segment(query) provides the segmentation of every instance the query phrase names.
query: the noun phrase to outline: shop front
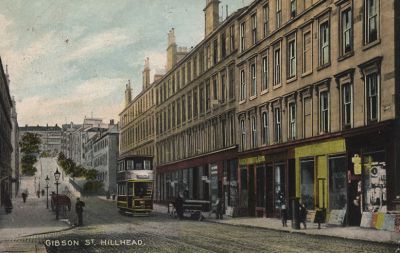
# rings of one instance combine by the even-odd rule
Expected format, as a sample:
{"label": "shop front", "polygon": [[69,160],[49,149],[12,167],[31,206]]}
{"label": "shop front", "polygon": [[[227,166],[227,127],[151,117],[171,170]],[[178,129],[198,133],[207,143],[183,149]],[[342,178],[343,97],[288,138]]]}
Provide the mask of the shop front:
{"label": "shop front", "polygon": [[[338,213],[343,215],[346,209],[347,203],[347,165],[345,140],[341,138],[324,140],[301,146],[295,148],[296,172],[296,195],[306,207],[311,215],[318,209],[324,209],[329,213]],[[338,218],[343,220],[343,217]]]}
{"label": "shop front", "polygon": [[[219,197],[227,206],[235,204],[235,188],[236,182],[232,172],[232,168],[237,168],[236,163],[236,147],[211,154],[168,164],[157,166],[156,173],[156,180],[159,197],[159,201],[163,203],[167,203],[174,200],[179,194],[183,195],[184,199],[197,200],[206,200],[215,203]],[[232,179],[232,188],[230,183]]]}
{"label": "shop front", "polygon": [[396,127],[390,124],[386,123],[367,128],[360,132],[353,132],[348,134],[346,138],[346,145],[348,149],[348,192],[349,199],[348,220],[347,224],[353,226],[371,227],[377,229],[381,229],[394,230],[394,221],[396,213],[398,214],[397,206],[398,198],[396,193],[399,176],[398,157],[399,152],[398,139],[398,133],[395,132]]}
{"label": "shop front", "polygon": [[276,153],[267,152],[263,151],[262,154],[239,158],[239,169],[238,173],[239,181],[240,198],[239,205],[239,215],[244,216],[271,217],[280,217],[281,209],[283,204],[289,205],[290,201],[295,195],[295,174],[294,159],[289,159],[287,151]]}

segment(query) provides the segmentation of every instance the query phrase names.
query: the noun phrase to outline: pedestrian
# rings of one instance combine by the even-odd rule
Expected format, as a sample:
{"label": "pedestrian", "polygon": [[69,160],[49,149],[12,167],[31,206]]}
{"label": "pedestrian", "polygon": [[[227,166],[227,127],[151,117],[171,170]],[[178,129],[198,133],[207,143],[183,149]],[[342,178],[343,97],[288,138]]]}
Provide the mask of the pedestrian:
{"label": "pedestrian", "polygon": [[40,190],[36,190],[38,191],[36,193],[38,198],[40,198]]}
{"label": "pedestrian", "polygon": [[281,191],[279,191],[278,196],[278,198],[281,204],[281,215],[282,223],[283,227],[287,227],[288,211],[287,213],[286,203],[284,195],[285,194]]}
{"label": "pedestrian", "polygon": [[7,191],[4,196],[4,205],[5,211],[7,214],[11,213],[11,211],[13,207],[11,199]]}
{"label": "pedestrian", "polygon": [[41,195],[44,196],[45,192],[45,190],[43,188],[41,191]]}
{"label": "pedestrian", "polygon": [[217,219],[223,219],[223,203],[221,199],[219,198],[218,197],[217,208]]}
{"label": "pedestrian", "polygon": [[23,199],[24,204],[25,203],[28,196],[28,194],[27,190],[24,190],[21,195]]}
{"label": "pedestrian", "polygon": [[305,230],[306,228],[306,224],[307,210],[304,203],[300,202],[299,205],[299,217],[300,223],[303,223],[304,227]]}
{"label": "pedestrian", "polygon": [[281,208],[281,213],[282,223],[283,227],[287,227],[288,214],[287,210],[286,205],[285,203],[282,203]]}
{"label": "pedestrian", "polygon": [[325,220],[325,208],[320,208],[319,205],[316,205],[316,212],[315,216],[314,223],[318,223],[318,229],[321,229],[321,222],[322,224]]}
{"label": "pedestrian", "polygon": [[183,218],[183,205],[184,201],[183,198],[182,198],[180,193],[179,193],[174,203],[177,214],[179,219],[182,220]]}
{"label": "pedestrian", "polygon": [[79,199],[81,198],[77,198],[75,208],[78,218],[78,222],[77,226],[82,226],[83,224],[83,216],[82,218],[83,211],[83,207],[85,207],[85,203],[84,202]]}

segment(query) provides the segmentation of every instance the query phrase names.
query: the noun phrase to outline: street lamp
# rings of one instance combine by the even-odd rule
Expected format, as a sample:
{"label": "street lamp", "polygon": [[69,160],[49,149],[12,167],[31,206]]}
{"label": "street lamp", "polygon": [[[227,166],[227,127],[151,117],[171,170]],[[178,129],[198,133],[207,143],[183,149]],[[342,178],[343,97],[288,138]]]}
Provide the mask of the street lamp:
{"label": "street lamp", "polygon": [[56,208],[56,217],[57,221],[59,218],[59,214],[58,199],[58,188],[59,182],[58,182],[60,178],[60,174],[61,174],[58,170],[58,168],[57,168],[55,173],[54,173],[56,188],[56,196],[55,200]]}
{"label": "street lamp", "polygon": [[47,205],[46,204],[48,210],[49,207],[48,198],[49,180],[50,182],[50,180],[48,176],[48,174],[45,179],[46,183],[46,188],[45,186],[46,190],[46,199],[47,203],[46,201]]}

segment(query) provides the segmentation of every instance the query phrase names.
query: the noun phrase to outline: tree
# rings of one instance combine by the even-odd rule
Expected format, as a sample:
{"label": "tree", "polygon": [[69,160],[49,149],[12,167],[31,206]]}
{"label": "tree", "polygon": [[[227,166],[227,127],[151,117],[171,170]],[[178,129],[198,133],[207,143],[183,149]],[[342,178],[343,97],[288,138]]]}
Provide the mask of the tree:
{"label": "tree", "polygon": [[41,139],[40,139],[38,134],[30,133],[29,132],[24,134],[20,143],[21,151],[23,154],[21,160],[22,173],[29,176],[33,176],[37,170],[34,166],[34,165],[37,161],[37,156],[39,155],[40,151],[40,147]]}
{"label": "tree", "polygon": [[36,167],[32,166],[37,162],[36,156],[30,154],[26,154],[22,156],[21,161],[22,173],[25,175],[29,176],[33,176],[36,172],[37,171]]}
{"label": "tree", "polygon": [[90,169],[86,171],[85,176],[86,180],[96,180],[97,175],[97,171],[94,169]]}
{"label": "tree", "polygon": [[40,152],[40,148],[41,140],[39,135],[37,134],[27,132],[27,133],[24,134],[22,138],[22,141],[20,142],[21,152],[25,154],[39,154]]}

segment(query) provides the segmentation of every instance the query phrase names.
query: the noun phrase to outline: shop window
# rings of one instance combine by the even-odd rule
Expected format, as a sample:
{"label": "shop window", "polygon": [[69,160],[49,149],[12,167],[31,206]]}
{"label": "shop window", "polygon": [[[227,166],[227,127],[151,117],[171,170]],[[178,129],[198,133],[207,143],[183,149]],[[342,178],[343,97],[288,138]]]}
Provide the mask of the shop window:
{"label": "shop window", "polygon": [[265,191],[265,183],[266,177],[265,179],[266,173],[265,165],[260,165],[256,167],[257,183],[256,187],[257,201],[256,206],[259,207],[265,207],[265,198],[266,200]]}
{"label": "shop window", "polygon": [[314,160],[312,159],[305,159],[300,161],[301,179],[301,184],[300,188],[301,194],[301,199],[302,201],[305,205],[308,210],[310,210],[314,209]]}
{"label": "shop window", "polygon": [[345,209],[347,204],[347,164],[345,156],[336,156],[334,157],[330,157],[328,163],[329,161],[329,210],[340,209]]}
{"label": "shop window", "polygon": [[230,160],[229,162],[228,160],[229,167],[227,173],[228,171],[229,185],[229,190],[228,205],[231,206],[237,206],[238,192],[238,171],[237,164],[236,160]]}
{"label": "shop window", "polygon": [[211,200],[213,204],[217,201],[218,195],[218,177],[217,166],[215,165],[210,165],[210,184],[211,196]]}
{"label": "shop window", "polygon": [[275,210],[280,210],[284,200],[285,200],[285,168],[284,164],[275,164],[274,169],[274,182],[275,204]]}
{"label": "shop window", "polygon": [[240,177],[241,193],[240,206],[244,206],[247,207],[248,203],[247,178],[247,170],[246,166],[241,166],[240,173]]}
{"label": "shop window", "polygon": [[363,188],[364,204],[364,211],[375,212],[387,212],[387,202],[386,173],[386,166],[385,151],[378,151],[376,152],[364,153],[363,158],[363,182],[364,190]]}

